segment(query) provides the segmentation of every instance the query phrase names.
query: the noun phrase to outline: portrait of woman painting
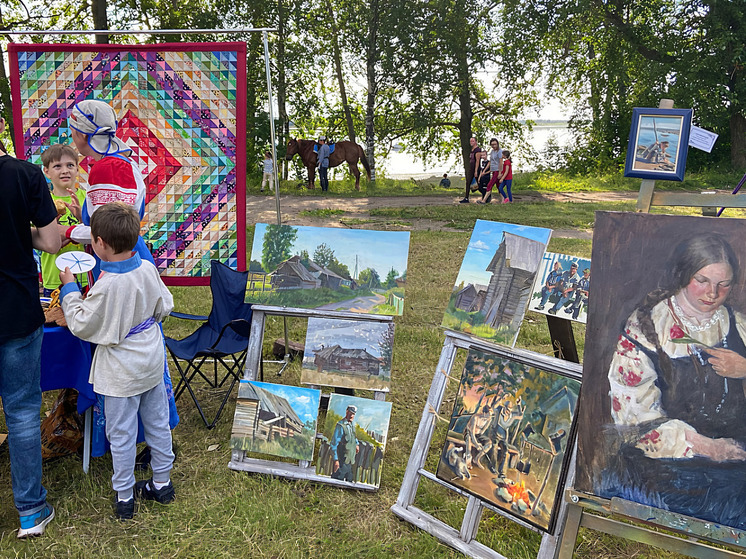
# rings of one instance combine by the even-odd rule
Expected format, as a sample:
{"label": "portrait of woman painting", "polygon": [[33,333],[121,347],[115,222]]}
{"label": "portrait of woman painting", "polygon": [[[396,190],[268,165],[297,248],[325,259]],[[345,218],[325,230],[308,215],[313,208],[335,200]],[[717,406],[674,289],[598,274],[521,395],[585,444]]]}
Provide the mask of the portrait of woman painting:
{"label": "portrait of woman painting", "polygon": [[579,446],[575,488],[606,498],[616,497],[739,529],[746,529],[746,367],[746,295],[744,289],[746,221],[736,219],[597,212],[593,253],[594,270],[593,305],[589,315],[584,363],[584,380],[579,416]]}

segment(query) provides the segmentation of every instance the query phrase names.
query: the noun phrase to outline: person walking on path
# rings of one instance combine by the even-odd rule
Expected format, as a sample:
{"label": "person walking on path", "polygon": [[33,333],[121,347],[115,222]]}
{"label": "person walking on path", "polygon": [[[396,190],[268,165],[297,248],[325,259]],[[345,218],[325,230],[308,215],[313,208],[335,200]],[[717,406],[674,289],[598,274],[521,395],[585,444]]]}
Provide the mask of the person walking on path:
{"label": "person walking on path", "polygon": [[503,199],[502,203],[508,203],[513,201],[512,192],[512,177],[513,179],[512,168],[511,155],[509,150],[503,150],[503,167],[499,189],[501,196],[502,194]]}
{"label": "person walking on path", "polygon": [[328,181],[328,173],[330,150],[326,142],[326,137],[322,136],[318,139],[320,144],[317,155],[317,167],[322,190],[324,192],[328,191],[329,182]]}
{"label": "person walking on path", "polygon": [[472,136],[470,140],[471,149],[470,154],[470,161],[466,179],[465,192],[464,197],[459,203],[469,203],[469,197],[472,180],[474,179],[477,165],[477,154],[483,151],[482,149],[478,144],[476,137]]}
{"label": "person walking on path", "polygon": [[[0,192],[3,202],[0,208],[0,229],[4,242],[2,267],[0,271],[0,392],[8,435],[11,481],[14,503],[20,518],[19,539],[42,535],[55,514],[54,508],[46,502],[47,492],[42,483],[42,461],[40,415],[42,399],[41,382],[41,351],[44,316],[39,300],[39,281],[36,263],[33,256],[33,247],[52,254],[60,250],[61,244],[56,218],[58,214],[42,171],[37,166],[14,158],[0,149]],[[0,118],[0,134],[5,130],[5,120]]]}
{"label": "person walking on path", "polygon": [[483,196],[481,203],[488,203],[491,199],[491,193],[495,185],[499,184],[503,169],[503,151],[500,147],[498,141],[495,137],[490,140],[491,151],[489,157],[489,166],[485,169],[484,174],[491,173],[491,177],[485,188],[479,192],[482,192]]}

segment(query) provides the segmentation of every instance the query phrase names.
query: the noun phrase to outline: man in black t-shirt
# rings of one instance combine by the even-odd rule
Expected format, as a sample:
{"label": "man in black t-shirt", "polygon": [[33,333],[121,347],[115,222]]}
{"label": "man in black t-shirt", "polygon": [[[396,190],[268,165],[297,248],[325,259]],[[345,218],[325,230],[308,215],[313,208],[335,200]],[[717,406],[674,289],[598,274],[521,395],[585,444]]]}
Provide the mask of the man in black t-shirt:
{"label": "man in black t-shirt", "polygon": [[[56,223],[57,212],[44,176],[39,168],[29,163],[15,159],[0,149],[0,236],[3,240],[3,255],[0,270],[0,391],[7,425],[14,502],[20,516],[21,525],[16,537],[21,538],[41,535],[54,516],[54,510],[46,501],[46,489],[41,485],[42,469],[40,425],[39,421],[41,404],[40,364],[44,317],[39,300],[39,278],[32,247],[55,254],[59,249],[61,242]],[[4,132],[5,122],[0,118],[0,133]]]}

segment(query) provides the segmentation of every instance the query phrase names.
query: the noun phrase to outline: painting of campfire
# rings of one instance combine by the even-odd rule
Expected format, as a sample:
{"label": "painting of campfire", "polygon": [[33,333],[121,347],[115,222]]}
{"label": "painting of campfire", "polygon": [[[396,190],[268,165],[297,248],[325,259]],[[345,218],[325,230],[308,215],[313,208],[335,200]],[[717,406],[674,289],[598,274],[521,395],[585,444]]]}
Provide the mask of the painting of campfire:
{"label": "painting of campfire", "polygon": [[446,439],[437,470],[438,478],[454,485],[544,531],[551,532],[569,460],[576,406],[581,382],[560,374],[525,364],[497,354],[471,350],[468,356],[459,387]]}
{"label": "painting of campfire", "polygon": [[390,387],[394,332],[394,322],[384,323],[352,320],[309,318],[302,366],[301,381],[305,384],[363,389],[367,390],[388,391]]}

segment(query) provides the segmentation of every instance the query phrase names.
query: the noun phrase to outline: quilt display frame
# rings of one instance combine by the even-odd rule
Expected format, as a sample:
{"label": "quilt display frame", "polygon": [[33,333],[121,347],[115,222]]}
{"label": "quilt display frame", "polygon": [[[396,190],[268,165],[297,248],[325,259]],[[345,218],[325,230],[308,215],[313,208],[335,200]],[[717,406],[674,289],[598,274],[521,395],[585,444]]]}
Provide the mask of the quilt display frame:
{"label": "quilt display frame", "polygon": [[[242,42],[135,45],[42,44],[9,44],[11,93],[14,100],[14,140],[17,156],[38,165],[42,151],[53,143],[71,143],[67,121],[74,104],[85,99],[99,99],[111,104],[119,120],[117,136],[133,149],[132,157],[143,172],[147,190],[142,232],[166,285],[209,285],[210,260],[219,260],[233,269],[246,270],[245,190],[246,179],[246,44]],[[84,186],[91,163],[87,157],[80,162],[80,181]]]}

